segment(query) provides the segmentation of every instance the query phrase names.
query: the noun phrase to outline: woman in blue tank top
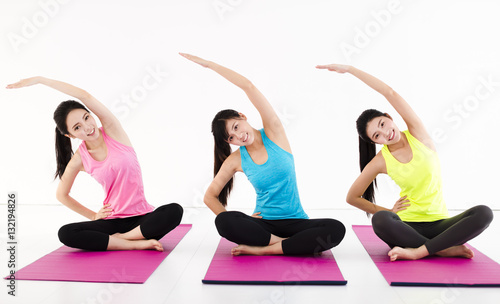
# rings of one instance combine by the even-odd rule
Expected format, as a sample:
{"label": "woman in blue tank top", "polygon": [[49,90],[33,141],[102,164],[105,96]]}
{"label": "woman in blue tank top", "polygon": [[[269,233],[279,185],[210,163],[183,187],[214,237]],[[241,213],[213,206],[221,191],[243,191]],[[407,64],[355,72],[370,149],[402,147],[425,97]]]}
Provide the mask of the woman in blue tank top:
{"label": "woman in blue tank top", "polygon": [[[298,254],[313,254],[330,249],[339,244],[345,235],[345,226],[335,219],[309,219],[302,207],[297,188],[293,155],[283,126],[272,106],[257,88],[247,79],[238,73],[212,62],[190,55],[180,53],[186,58],[216,72],[244,91],[261,116],[264,128],[260,130],[253,128],[247,121],[246,116],[233,110],[224,110],[217,113],[212,123],[212,131],[215,143],[214,179],[205,194],[204,202],[217,216],[215,222],[218,231],[221,236],[240,245],[232,249],[232,254],[270,255],[277,254],[293,255]],[[233,177],[236,172],[244,172],[255,189],[257,196],[256,208],[252,216],[236,211],[226,211],[227,199],[232,187]],[[241,147],[232,153],[230,144]]]}

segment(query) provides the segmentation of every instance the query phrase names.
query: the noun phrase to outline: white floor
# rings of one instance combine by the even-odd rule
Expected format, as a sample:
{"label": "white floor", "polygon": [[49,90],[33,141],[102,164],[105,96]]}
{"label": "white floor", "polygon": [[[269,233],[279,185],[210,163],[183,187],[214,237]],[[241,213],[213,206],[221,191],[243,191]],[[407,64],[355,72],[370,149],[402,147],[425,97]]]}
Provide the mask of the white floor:
{"label": "white floor", "polygon": [[[213,221],[214,217],[208,209],[186,208],[183,223],[193,223],[191,230],[144,284],[115,284],[29,281],[17,281],[16,297],[9,296],[5,280],[0,289],[0,303],[44,303],[49,304],[65,303],[215,303],[219,304],[232,303],[272,304],[291,303],[403,303],[407,304],[476,303],[500,303],[500,288],[390,287],[373,263],[352,230],[351,224],[370,224],[363,212],[352,209],[340,210],[308,210],[310,217],[332,217],[340,220],[347,226],[347,233],[343,242],[332,251],[345,278],[348,282],[346,286],[252,286],[206,285],[200,283],[205,274],[219,240]],[[82,220],[63,206],[18,206],[18,270],[60,246],[56,233],[57,229],[65,223]],[[498,219],[500,212],[496,211],[493,223],[483,234],[469,243],[496,261],[500,263],[500,223]],[[1,232],[0,237],[6,249],[6,206],[0,204]],[[7,273],[7,251],[0,247],[0,264],[3,275]],[[459,211],[452,211],[453,215]]]}

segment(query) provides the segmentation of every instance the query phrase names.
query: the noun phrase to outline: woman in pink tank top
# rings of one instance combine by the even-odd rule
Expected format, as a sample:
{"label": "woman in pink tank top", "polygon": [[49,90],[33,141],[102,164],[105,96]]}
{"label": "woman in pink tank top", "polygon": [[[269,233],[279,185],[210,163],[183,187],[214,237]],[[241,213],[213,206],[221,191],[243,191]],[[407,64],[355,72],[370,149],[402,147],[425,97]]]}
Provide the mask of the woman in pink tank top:
{"label": "woman in pink tank top", "polygon": [[[57,168],[55,176],[60,178],[56,196],[59,201],[74,211],[91,220],[83,222],[65,225],[59,231],[59,238],[66,246],[89,250],[123,250],[146,249],[163,250],[162,244],[158,240],[180,224],[183,211],[182,207],[175,203],[164,205],[155,209],[145,199],[140,165],[129,138],[116,117],[105,106],[86,91],[66,83],[42,77],[31,77],[7,86],[7,88],[20,88],[37,84],[43,84],[80,100],[82,103],[72,100],[62,102],[53,113],[56,124],[56,148]],[[69,195],[75,179],[80,171],[87,172],[102,185],[106,195],[102,208],[96,212],[85,207]],[[71,146],[71,137],[82,140],[81,146],[74,153]],[[100,129],[87,107],[96,114],[103,125]]]}

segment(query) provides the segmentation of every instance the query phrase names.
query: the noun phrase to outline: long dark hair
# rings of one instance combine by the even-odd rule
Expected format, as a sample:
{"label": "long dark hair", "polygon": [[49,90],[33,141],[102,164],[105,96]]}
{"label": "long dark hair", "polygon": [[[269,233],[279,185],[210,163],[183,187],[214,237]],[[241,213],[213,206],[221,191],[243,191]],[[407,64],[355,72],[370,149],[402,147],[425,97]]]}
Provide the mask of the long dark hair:
{"label": "long dark hair", "polygon": [[[237,111],[229,109],[220,111],[216,114],[212,122],[212,133],[214,137],[214,177],[216,176],[220,169],[223,163],[231,153],[231,149],[230,145],[227,141],[229,136],[226,129],[226,121],[229,119],[241,119],[240,115]],[[218,197],[219,200],[223,206],[227,206],[227,199],[232,188],[233,184],[233,178],[231,178],[224,187],[221,191]]]}
{"label": "long dark hair", "polygon": [[[373,109],[367,109],[357,118],[356,125],[359,137],[359,148],[360,160],[359,158],[360,171],[362,171],[369,162],[375,157],[376,153],[376,148],[375,143],[371,140],[367,134],[367,124],[372,120],[377,117],[383,116],[388,117],[388,115],[377,110]],[[376,204],[375,197],[375,189],[377,186],[376,178],[368,187],[365,191],[362,197],[367,200],[375,204]]]}
{"label": "long dark hair", "polygon": [[66,122],[67,115],[74,109],[82,109],[89,112],[85,106],[78,102],[73,100],[69,100],[67,101],[61,102],[54,112],[53,118],[56,124],[55,133],[55,149],[56,155],[57,167],[54,178],[61,178],[66,168],[66,167],[74,153],[73,152],[71,143],[71,139],[64,135],[68,135],[69,133]]}

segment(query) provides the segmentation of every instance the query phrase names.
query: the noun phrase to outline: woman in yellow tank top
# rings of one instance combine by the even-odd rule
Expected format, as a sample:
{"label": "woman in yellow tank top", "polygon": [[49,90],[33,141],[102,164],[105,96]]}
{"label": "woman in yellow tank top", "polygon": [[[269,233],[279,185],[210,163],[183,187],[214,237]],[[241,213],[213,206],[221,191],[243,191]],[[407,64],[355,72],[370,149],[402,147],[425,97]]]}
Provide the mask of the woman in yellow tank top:
{"label": "woman in yellow tank top", "polygon": [[[429,255],[452,256],[472,258],[474,254],[464,243],[478,235],[488,227],[493,218],[492,210],[485,205],[476,206],[454,217],[449,217],[442,192],[440,162],[434,144],[422,122],[407,102],[389,86],[377,78],[354,67],[346,65],[331,64],[316,66],[320,69],[326,69],[340,73],[350,73],[384,96],[405,121],[409,130],[401,132],[389,114],[372,109],[364,111],[356,121],[359,138],[360,166],[362,171],[349,190],[346,200],[350,204],[370,214],[374,214],[372,224],[375,233],[392,248],[388,254],[392,262],[398,259],[419,259]],[[374,191],[376,184],[376,176],[381,173],[388,174],[401,188],[400,197],[391,209],[385,208],[375,204]],[[384,145],[377,154],[375,144]]]}

